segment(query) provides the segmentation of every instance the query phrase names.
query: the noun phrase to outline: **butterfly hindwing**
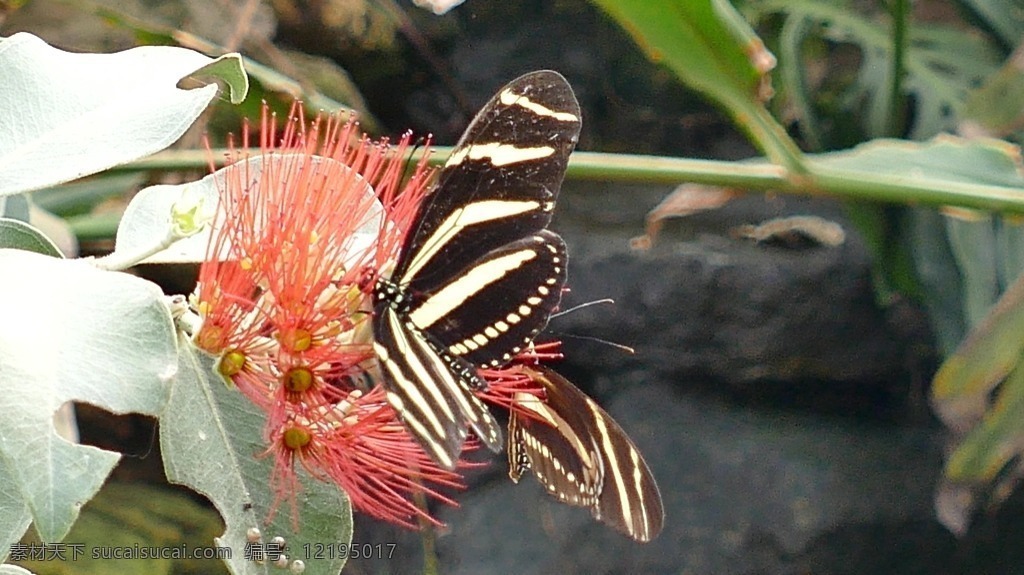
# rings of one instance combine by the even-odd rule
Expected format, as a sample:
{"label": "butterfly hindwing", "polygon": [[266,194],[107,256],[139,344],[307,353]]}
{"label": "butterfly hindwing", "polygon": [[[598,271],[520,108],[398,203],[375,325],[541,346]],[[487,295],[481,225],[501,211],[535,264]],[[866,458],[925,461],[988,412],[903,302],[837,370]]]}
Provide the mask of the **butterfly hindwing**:
{"label": "butterfly hindwing", "polygon": [[639,541],[649,541],[661,531],[664,518],[664,511],[659,489],[642,455],[622,429],[596,402],[587,397],[586,401],[593,417],[593,422],[602,440],[601,454],[607,470],[598,505],[592,509],[594,517],[613,526]]}
{"label": "butterfly hindwing", "polygon": [[514,410],[510,412],[508,453],[511,477],[516,483],[525,471],[532,470],[539,483],[552,495],[564,503],[591,508],[598,503],[604,473],[603,462],[598,451],[599,447],[586,431],[586,425],[574,411],[559,413],[535,396],[520,392],[515,399],[517,407],[526,411],[529,415],[521,415]]}
{"label": "butterfly hindwing", "polygon": [[553,371],[542,367],[526,370],[534,382],[542,385],[547,396],[544,402],[526,394],[517,395],[518,404],[534,417],[527,417],[514,412],[509,424],[509,442],[510,475],[515,481],[529,466],[544,487],[562,502],[589,508],[595,518],[644,543],[654,538],[662,529],[664,512],[659,490],[649,468],[634,444],[611,416],[570,382]]}
{"label": "butterfly hindwing", "polygon": [[380,278],[375,289],[374,347],[390,402],[411,432],[437,462],[451,469],[458,457],[469,426],[491,450],[500,451],[501,439],[495,419],[472,392],[484,386],[474,367],[503,365],[544,327],[557,304],[565,281],[565,246],[560,237],[547,229],[569,157],[580,132],[579,106],[566,79],[553,71],[531,72],[511,82],[489,101],[469,126],[439,174],[437,185],[422,203],[407,234],[390,278]]}

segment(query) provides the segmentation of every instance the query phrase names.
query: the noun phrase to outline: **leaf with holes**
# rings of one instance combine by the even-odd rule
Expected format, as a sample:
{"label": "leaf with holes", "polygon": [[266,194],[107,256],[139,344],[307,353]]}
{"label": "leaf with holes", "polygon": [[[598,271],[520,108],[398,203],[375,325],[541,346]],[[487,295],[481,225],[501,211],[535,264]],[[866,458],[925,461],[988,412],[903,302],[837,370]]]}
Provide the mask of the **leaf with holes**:
{"label": "leaf with holes", "polygon": [[[88,402],[115,413],[159,414],[166,400],[168,383],[176,369],[176,347],[170,314],[157,285],[127,274],[101,271],[83,261],[65,260],[18,250],[0,249],[0,368],[0,412],[8,415],[0,419],[0,460],[10,481],[4,481],[3,497],[29,510],[41,539],[51,542],[60,540],[69,530],[82,504],[94,495],[120,457],[117,453],[71,443],[58,436],[53,426],[54,412],[66,401]],[[20,537],[18,520],[0,535],[0,552]]]}

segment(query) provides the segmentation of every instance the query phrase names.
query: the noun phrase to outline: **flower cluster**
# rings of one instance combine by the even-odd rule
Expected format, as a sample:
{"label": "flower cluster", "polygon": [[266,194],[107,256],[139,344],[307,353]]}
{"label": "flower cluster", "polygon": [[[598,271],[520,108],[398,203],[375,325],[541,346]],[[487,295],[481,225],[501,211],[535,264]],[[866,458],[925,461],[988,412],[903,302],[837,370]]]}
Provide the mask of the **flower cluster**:
{"label": "flower cluster", "polygon": [[[372,296],[374,280],[390,271],[432,179],[425,155],[403,179],[410,139],[406,134],[395,146],[361,137],[354,122],[319,118],[307,125],[296,106],[283,128],[281,138],[275,118],[265,112],[260,127],[260,153],[250,158],[248,128],[230,166],[219,172],[220,211],[193,302],[204,321],[194,336],[195,345],[219,358],[218,371],[267,414],[266,438],[275,463],[273,482],[279,499],[297,493],[296,463],[318,478],[336,482],[348,493],[355,509],[409,528],[437,521],[415,503],[423,497],[455,505],[442,490],[462,487],[459,469],[472,464],[462,462],[452,471],[435,464],[406,430],[386,400],[372,348]],[[482,399],[514,409],[516,393],[541,393],[531,380],[514,368],[480,371],[491,385],[479,392]],[[519,358],[530,363],[557,353],[552,349],[539,349]]]}
{"label": "flower cluster", "polygon": [[320,118],[307,125],[296,107],[276,140],[280,128],[272,115],[264,114],[260,127],[260,154],[249,157],[249,130],[244,131],[242,148],[233,154],[234,163],[219,173],[220,212],[193,302],[204,320],[194,337],[195,345],[219,357],[218,371],[267,414],[266,438],[275,461],[274,485],[279,498],[296,492],[296,463],[317,477],[337,483],[349,494],[355,509],[410,528],[431,517],[413,502],[419,494],[453,504],[439,489],[460,486],[460,474],[437,467],[403,428],[374,379],[368,272],[374,277],[393,260],[431,176],[424,160],[417,164],[403,186],[401,177],[411,137],[405,136],[394,147],[358,136],[355,122]]}

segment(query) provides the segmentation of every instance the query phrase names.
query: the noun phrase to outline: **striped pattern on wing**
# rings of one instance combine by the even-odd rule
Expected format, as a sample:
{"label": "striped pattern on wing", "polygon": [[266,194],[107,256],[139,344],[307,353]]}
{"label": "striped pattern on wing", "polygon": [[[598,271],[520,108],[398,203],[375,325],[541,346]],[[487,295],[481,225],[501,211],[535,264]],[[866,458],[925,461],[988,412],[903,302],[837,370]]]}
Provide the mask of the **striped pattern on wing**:
{"label": "striped pattern on wing", "polygon": [[431,438],[421,442],[426,452],[437,462],[447,468],[453,468],[467,434],[467,424],[490,449],[501,446],[501,433],[496,422],[486,406],[473,394],[472,389],[483,385],[472,366],[442,350],[390,307],[384,307],[374,319],[375,342],[374,347],[387,385],[387,398],[410,432],[417,438]]}
{"label": "striped pattern on wing", "polygon": [[[450,353],[476,365],[490,367],[504,365],[531,342],[544,326],[550,313],[558,305],[566,278],[566,255],[564,242],[558,235],[546,229],[491,251],[482,259],[473,263],[445,285],[432,292],[411,297],[408,316],[416,327],[431,334]],[[452,313],[455,305],[459,313]]]}
{"label": "striped pattern on wing", "polygon": [[500,451],[501,439],[497,423],[472,392],[484,385],[473,366],[501,367],[540,332],[558,303],[565,278],[565,244],[558,235],[547,230],[568,160],[580,130],[579,106],[566,79],[552,71],[539,71],[515,79],[490,100],[471,123],[439,174],[438,184],[422,203],[403,245],[391,277],[379,279],[375,291],[374,349],[382,370],[388,400],[423,447],[440,464],[450,468],[457,459],[469,426],[491,450]]}
{"label": "striped pattern on wing", "polygon": [[646,463],[634,444],[611,416],[570,382],[550,369],[539,367],[525,369],[534,382],[542,385],[547,396],[545,403],[528,394],[517,394],[517,403],[534,417],[525,417],[513,412],[509,424],[509,475],[515,482],[530,468],[540,483],[561,502],[589,508],[594,517],[638,541],[648,542],[659,534],[663,526],[664,512],[659,489]]}

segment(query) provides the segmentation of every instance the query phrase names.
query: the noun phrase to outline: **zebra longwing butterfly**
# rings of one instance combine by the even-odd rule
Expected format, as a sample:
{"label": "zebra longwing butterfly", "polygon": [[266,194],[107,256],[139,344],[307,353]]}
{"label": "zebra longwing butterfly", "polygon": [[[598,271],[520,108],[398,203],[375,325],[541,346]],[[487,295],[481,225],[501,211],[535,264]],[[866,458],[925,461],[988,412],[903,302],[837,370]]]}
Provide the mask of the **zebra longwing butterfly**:
{"label": "zebra longwing butterfly", "polygon": [[523,473],[530,469],[541,484],[562,503],[590,508],[594,517],[640,542],[648,542],[659,534],[663,526],[664,512],[659,489],[644,459],[621,427],[599,406],[570,382],[549,368],[523,368],[534,382],[542,385],[546,395],[546,401],[525,393],[516,394],[516,404],[530,413],[532,417],[522,416],[512,409],[509,422],[508,454],[511,479],[517,483]]}
{"label": "zebra longwing butterfly", "polygon": [[555,71],[539,71],[522,76],[501,89],[474,118],[439,174],[438,183],[420,207],[389,279],[379,279],[375,288],[374,347],[390,402],[408,429],[437,463],[452,469],[470,428],[493,452],[501,449],[501,432],[495,419],[472,391],[486,385],[476,372],[476,366],[500,367],[533,340],[558,304],[566,277],[566,248],[560,236],[547,230],[569,156],[576,143],[580,128],[579,106],[567,81]]}

